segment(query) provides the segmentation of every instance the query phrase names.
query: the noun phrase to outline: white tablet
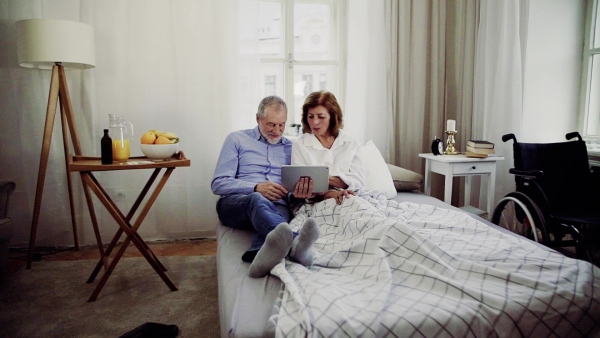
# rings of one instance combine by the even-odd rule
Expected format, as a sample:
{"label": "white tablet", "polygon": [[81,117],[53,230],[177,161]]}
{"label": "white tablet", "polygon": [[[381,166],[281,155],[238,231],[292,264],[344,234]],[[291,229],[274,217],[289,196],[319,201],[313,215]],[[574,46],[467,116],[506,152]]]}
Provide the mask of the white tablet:
{"label": "white tablet", "polygon": [[301,177],[310,177],[313,181],[313,192],[318,193],[322,193],[327,191],[329,186],[329,170],[328,166],[316,166],[294,165],[282,165],[282,184],[289,192],[293,192],[296,184]]}

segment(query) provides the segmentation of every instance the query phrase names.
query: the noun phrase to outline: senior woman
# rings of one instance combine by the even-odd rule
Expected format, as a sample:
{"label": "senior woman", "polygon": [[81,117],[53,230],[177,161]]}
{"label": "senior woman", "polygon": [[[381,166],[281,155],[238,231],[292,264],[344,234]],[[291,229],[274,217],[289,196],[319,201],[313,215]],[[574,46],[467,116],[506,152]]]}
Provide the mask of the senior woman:
{"label": "senior woman", "polygon": [[347,195],[355,195],[356,190],[364,188],[365,176],[364,166],[358,150],[363,145],[343,131],[343,116],[342,111],[334,95],[326,91],[320,91],[309,94],[303,105],[302,121],[303,133],[294,143],[292,147],[292,165],[325,165],[329,167],[329,191],[322,195],[322,199],[335,198],[339,205]]}

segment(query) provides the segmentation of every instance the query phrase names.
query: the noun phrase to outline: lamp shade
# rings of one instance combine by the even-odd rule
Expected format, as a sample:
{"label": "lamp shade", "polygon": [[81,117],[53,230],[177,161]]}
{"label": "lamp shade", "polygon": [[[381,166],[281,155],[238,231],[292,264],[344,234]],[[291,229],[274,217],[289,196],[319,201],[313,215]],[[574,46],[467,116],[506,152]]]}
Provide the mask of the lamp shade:
{"label": "lamp shade", "polygon": [[17,30],[17,41],[18,61],[21,66],[29,68],[50,69],[59,61],[65,68],[87,69],[95,67],[94,34],[93,26],[78,22],[63,20],[41,19],[29,19],[16,22]]}

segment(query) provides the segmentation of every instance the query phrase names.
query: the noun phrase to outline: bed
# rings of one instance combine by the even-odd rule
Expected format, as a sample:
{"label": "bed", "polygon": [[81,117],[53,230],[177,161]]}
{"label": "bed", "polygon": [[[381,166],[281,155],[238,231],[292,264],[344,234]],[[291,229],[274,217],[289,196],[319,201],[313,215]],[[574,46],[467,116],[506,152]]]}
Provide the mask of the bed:
{"label": "bed", "polygon": [[314,246],[315,260],[310,269],[288,260],[277,265],[267,277],[255,279],[248,277],[248,264],[241,261],[241,256],[250,245],[252,233],[229,228],[219,224],[217,228],[217,254],[221,332],[223,337],[476,337],[488,336],[507,337],[589,337],[600,336],[600,269],[587,262],[571,259],[557,252],[509,232],[483,219],[417,191],[386,192],[377,189],[363,191],[359,197],[348,198],[339,206],[331,200],[301,207],[290,224],[296,231],[307,217],[316,217],[321,234]]}

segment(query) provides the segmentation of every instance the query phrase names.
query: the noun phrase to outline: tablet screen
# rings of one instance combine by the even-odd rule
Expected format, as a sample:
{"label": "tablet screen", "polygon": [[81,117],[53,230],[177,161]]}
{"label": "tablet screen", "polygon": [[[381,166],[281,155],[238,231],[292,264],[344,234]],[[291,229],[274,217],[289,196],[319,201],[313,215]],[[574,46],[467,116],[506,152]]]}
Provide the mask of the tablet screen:
{"label": "tablet screen", "polygon": [[327,191],[329,186],[329,170],[328,166],[315,166],[293,165],[282,165],[282,184],[289,192],[293,192],[296,184],[301,177],[310,177],[313,181],[313,192],[318,193],[323,193]]}

